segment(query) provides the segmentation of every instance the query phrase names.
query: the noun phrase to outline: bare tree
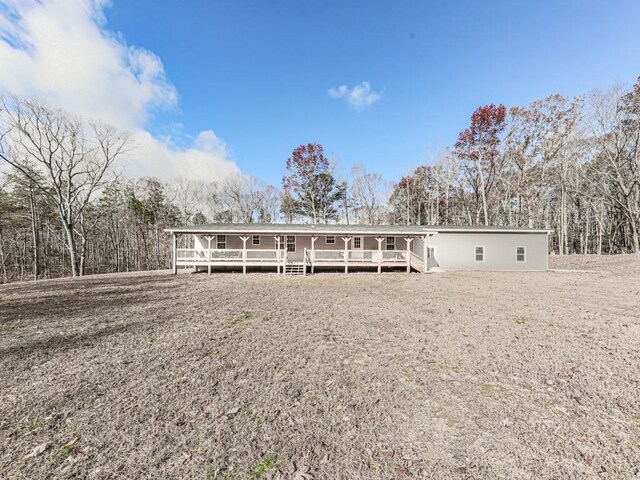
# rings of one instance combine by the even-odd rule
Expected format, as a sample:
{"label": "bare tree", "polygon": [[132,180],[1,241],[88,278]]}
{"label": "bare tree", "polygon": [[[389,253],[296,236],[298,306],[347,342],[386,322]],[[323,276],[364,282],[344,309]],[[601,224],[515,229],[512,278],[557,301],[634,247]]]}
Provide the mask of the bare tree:
{"label": "bare tree", "polygon": [[170,184],[169,189],[170,201],[177,206],[180,212],[181,222],[186,225],[191,224],[194,216],[202,210],[202,205],[204,201],[205,186],[204,182],[197,181],[181,176],[174,179]]}
{"label": "bare tree", "polygon": [[128,142],[128,136],[104,125],[84,122],[79,118],[58,110],[52,110],[34,100],[12,97],[10,101],[2,100],[1,130],[5,131],[0,159],[8,163],[30,180],[40,193],[50,198],[56,206],[65,233],[72,273],[74,277],[83,274],[87,235],[91,232],[92,224],[85,214],[92,198],[112,177],[117,158],[124,152]]}
{"label": "bare tree", "polygon": [[497,171],[501,168],[499,161],[501,157],[499,148],[500,144],[500,135],[505,127],[506,108],[502,105],[491,105],[481,106],[472,114],[470,127],[461,132],[455,145],[455,152],[460,161],[470,186],[475,196],[476,202],[476,223],[480,223],[480,215],[483,214],[484,225],[489,225],[490,220],[489,213],[489,196],[494,186]]}
{"label": "bare tree", "polygon": [[357,164],[352,167],[352,172],[351,195],[355,203],[354,208],[356,212],[358,222],[370,225],[382,223],[384,208],[388,201],[390,192],[390,185],[380,174],[368,172],[362,164]]}
{"label": "bare tree", "polygon": [[244,223],[251,223],[255,221],[260,208],[262,193],[262,186],[259,181],[252,177],[239,173],[237,173],[226,178],[222,185],[222,197],[232,215],[232,221]]}
{"label": "bare tree", "polygon": [[271,185],[266,185],[259,190],[257,194],[258,220],[259,223],[274,223],[278,220],[280,209],[280,196],[277,188]]}
{"label": "bare tree", "polygon": [[[503,210],[508,224],[529,225],[549,223],[544,216],[545,207],[551,209],[557,214],[559,253],[566,253],[569,248],[568,224],[569,220],[569,205],[574,189],[580,160],[584,155],[584,143],[582,134],[579,130],[582,112],[582,102],[580,98],[572,100],[556,94],[534,102],[525,107],[514,107],[510,109],[509,129],[505,141],[504,164],[499,174],[500,188],[504,204]],[[552,202],[558,202],[558,208],[550,206]]]}
{"label": "bare tree", "polygon": [[592,115],[591,125],[597,150],[597,156],[594,170],[604,181],[596,185],[600,193],[609,205],[623,213],[626,219],[631,235],[634,253],[640,253],[640,77],[631,92],[626,92],[622,85],[617,85],[606,92],[594,91],[589,97]]}

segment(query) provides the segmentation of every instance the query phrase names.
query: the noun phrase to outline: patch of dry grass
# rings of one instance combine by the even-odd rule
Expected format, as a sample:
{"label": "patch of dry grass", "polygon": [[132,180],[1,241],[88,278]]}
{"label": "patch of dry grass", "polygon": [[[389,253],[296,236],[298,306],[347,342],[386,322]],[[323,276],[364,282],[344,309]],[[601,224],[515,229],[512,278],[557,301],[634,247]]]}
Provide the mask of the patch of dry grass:
{"label": "patch of dry grass", "polygon": [[165,272],[115,275],[2,286],[0,290],[0,466],[3,478],[200,478],[204,479],[309,478],[346,479],[409,478],[630,478],[640,469],[640,260],[636,256],[551,258],[551,267],[594,272],[448,272],[430,275],[370,274],[281,277],[267,274],[169,275]]}

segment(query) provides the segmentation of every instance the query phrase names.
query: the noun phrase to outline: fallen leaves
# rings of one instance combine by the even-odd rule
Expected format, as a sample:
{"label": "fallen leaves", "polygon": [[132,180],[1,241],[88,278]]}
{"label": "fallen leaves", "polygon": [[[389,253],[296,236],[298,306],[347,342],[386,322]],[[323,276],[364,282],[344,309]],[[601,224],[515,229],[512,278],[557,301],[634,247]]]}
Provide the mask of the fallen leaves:
{"label": "fallen leaves", "polygon": [[62,446],[68,448],[69,448],[75,444],[79,439],[81,437],[75,437],[75,438],[68,442],[64,445]]}
{"label": "fallen leaves", "polygon": [[394,450],[389,448],[390,449],[381,449],[380,452],[383,456],[390,458],[392,458],[395,456],[395,452]]}
{"label": "fallen leaves", "polygon": [[240,411],[240,407],[235,407],[229,410],[230,411],[225,412],[224,416],[231,417],[235,415]]}
{"label": "fallen leaves", "polygon": [[285,478],[289,480],[314,480],[315,477],[311,467],[303,462],[305,460],[298,461],[290,460],[287,465],[287,466],[283,472]]}
{"label": "fallen leaves", "polygon": [[24,457],[26,459],[33,458],[43,453],[50,445],[50,443],[46,442],[35,446],[32,451]]}
{"label": "fallen leaves", "polygon": [[396,475],[397,475],[401,477],[410,477],[411,475],[410,471],[407,468],[400,466],[394,468]]}
{"label": "fallen leaves", "polygon": [[219,418],[229,419],[236,415],[241,411],[241,407],[234,407],[227,411],[219,414],[218,417]]}

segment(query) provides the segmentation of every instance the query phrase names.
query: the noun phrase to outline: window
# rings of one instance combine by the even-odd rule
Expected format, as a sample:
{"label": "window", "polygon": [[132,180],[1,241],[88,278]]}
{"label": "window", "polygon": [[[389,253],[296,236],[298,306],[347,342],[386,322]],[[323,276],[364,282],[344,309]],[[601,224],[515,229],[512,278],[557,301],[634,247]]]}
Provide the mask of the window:
{"label": "window", "polygon": [[386,238],[386,250],[395,250],[395,237],[391,236],[387,237]]}
{"label": "window", "polygon": [[520,246],[521,247],[516,247],[516,261],[519,262],[526,262],[526,247]]}
{"label": "window", "polygon": [[434,247],[428,247],[427,250],[427,257],[428,259],[432,259],[435,258],[435,251]]}
{"label": "window", "polygon": [[226,235],[219,235],[215,238],[217,238],[216,248],[219,249],[226,249]]}
{"label": "window", "polygon": [[252,245],[260,245],[260,236],[258,235],[253,235],[252,238]]}
{"label": "window", "polygon": [[295,252],[296,250],[296,238],[295,236],[287,235],[286,238],[286,246],[287,252]]}
{"label": "window", "polygon": [[361,249],[362,247],[362,237],[353,237],[353,249]]}
{"label": "window", "polygon": [[475,249],[475,261],[478,262],[484,262],[484,255],[485,251],[484,246],[476,246]]}
{"label": "window", "polygon": [[325,239],[325,243],[328,244],[335,244],[335,236],[326,236]]}

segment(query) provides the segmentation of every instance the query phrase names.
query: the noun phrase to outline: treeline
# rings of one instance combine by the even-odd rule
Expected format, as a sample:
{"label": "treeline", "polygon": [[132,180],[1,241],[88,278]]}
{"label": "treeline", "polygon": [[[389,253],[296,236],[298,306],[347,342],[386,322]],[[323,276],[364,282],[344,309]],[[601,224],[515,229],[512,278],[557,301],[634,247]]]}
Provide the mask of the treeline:
{"label": "treeline", "polygon": [[128,136],[110,127],[49,108],[34,100],[12,97],[2,101],[0,113],[0,281],[167,268],[170,261],[170,239],[162,231],[169,226],[229,222],[289,222],[385,224],[504,225],[553,229],[552,250],[559,254],[586,253],[640,253],[640,80],[630,88],[619,85],[578,98],[554,95],[519,108],[491,104],[477,109],[453,146],[441,150],[428,163],[393,183],[357,164],[343,178],[336,175],[336,166],[326,158],[322,145],[312,143],[296,147],[287,161],[281,188],[266,184],[240,173],[213,183],[178,178],[166,183],[155,178],[127,179],[118,175],[120,158],[131,148]]}
{"label": "treeline", "polygon": [[461,132],[454,146],[446,150],[432,165],[419,167],[395,185],[390,201],[397,222],[412,224],[465,224],[504,225],[553,229],[552,250],[559,254],[587,253],[640,253],[640,79],[630,90],[618,85],[605,92],[595,91],[583,98],[569,99],[560,95],[553,95],[524,107],[484,106],[474,112],[469,128]]}

